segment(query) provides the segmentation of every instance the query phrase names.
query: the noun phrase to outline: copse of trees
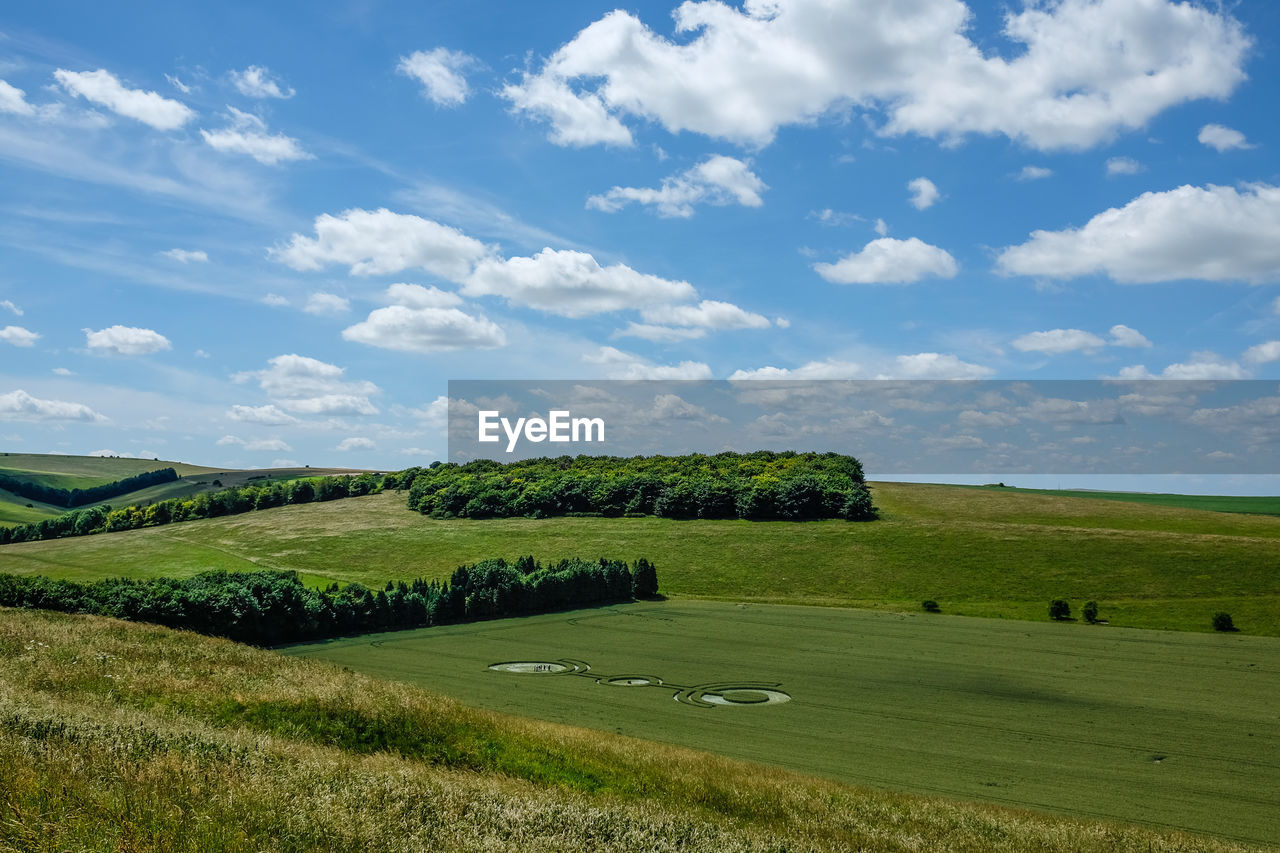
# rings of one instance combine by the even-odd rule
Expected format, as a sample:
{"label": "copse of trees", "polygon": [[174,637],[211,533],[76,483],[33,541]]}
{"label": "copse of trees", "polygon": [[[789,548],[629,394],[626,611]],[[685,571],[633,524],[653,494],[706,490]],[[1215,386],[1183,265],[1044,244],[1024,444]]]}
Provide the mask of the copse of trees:
{"label": "copse of trees", "polygon": [[164,483],[176,481],[179,476],[174,468],[168,467],[85,489],[61,489],[35,482],[19,479],[9,475],[0,474],[0,488],[26,498],[55,506],[71,508],[107,500],[117,496]]}
{"label": "copse of trees", "polygon": [[[258,645],[273,645],[490,618],[537,613],[632,600],[634,575],[625,561],[568,559],[544,566],[528,556],[511,563],[497,558],[457,568],[448,581],[389,582],[384,589],[376,591],[357,583],[318,590],[304,586],[294,571],[206,572],[187,579],[111,579],[84,584],[38,576],[32,577],[0,574],[0,606],[34,608],[99,615],[184,629]],[[657,579],[651,563],[644,559],[636,564],[651,573],[652,593],[657,594]]]}
{"label": "copse of trees", "polygon": [[175,522],[223,516],[287,505],[361,496],[382,491],[386,478],[368,472],[355,477],[329,476],[247,486],[200,493],[187,498],[175,498],[159,501],[143,506],[134,505],[115,509],[107,505],[89,507],[37,522],[0,529],[0,545],[6,544],[151,527]]}
{"label": "copse of trees", "polygon": [[630,457],[586,456],[530,459],[505,464],[484,459],[461,465],[449,463],[401,473],[408,478],[410,508],[437,518],[545,517],[571,515],[651,515],[680,519],[804,520],[826,518],[869,520],[877,517],[859,460],[839,453],[758,452],[742,454]]}

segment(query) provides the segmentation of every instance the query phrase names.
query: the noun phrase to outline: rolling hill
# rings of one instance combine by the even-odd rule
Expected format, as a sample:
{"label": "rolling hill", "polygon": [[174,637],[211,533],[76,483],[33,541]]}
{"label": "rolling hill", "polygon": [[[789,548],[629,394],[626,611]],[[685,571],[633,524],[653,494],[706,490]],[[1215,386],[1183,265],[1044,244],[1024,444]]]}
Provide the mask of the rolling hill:
{"label": "rolling hill", "polygon": [[464,520],[431,519],[405,509],[404,493],[388,493],[112,534],[10,545],[0,548],[0,570],[81,579],[114,576],[185,576],[209,569],[277,568],[295,570],[311,583],[359,581],[373,587],[412,577],[445,578],[459,564],[497,556],[650,558],[661,568],[664,593],[680,597],[916,611],[924,598],[936,600],[951,614],[1044,620],[1050,599],[1068,599],[1077,612],[1088,599],[1098,601],[1102,619],[1119,626],[1208,631],[1213,612],[1228,611],[1244,633],[1280,636],[1280,518],[1155,506],[1135,503],[923,484],[877,483],[871,487],[883,520],[868,523],[814,522],[682,521],[653,518],[583,518]]}
{"label": "rolling hill", "polygon": [[[200,492],[215,491],[220,488],[330,474],[359,473],[353,469],[331,468],[292,468],[229,470],[158,460],[146,460],[129,458],[6,453],[0,455],[0,475],[59,489],[85,489],[164,468],[174,468],[179,475],[178,480],[126,493],[88,506],[107,504],[113,506],[144,505],[164,499],[189,497]],[[34,500],[0,489],[0,526],[35,522],[67,512],[67,508]]]}

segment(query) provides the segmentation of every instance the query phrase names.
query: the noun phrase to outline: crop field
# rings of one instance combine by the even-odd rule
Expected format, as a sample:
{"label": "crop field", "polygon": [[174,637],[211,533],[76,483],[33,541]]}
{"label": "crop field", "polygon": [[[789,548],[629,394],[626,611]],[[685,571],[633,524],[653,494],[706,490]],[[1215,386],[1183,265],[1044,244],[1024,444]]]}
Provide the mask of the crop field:
{"label": "crop field", "polygon": [[876,787],[1180,828],[1251,841],[1275,841],[1280,830],[1280,642],[1267,638],[1142,631],[818,608],[667,601],[371,636],[286,648],[286,655],[324,659],[373,676],[423,685],[481,707],[696,748]]}
{"label": "crop field", "polygon": [[[408,851],[644,851],[650,853],[777,853],[781,851],[954,851],[958,853],[1242,853],[1265,846],[1163,829],[860,787],[679,747],[477,709],[416,686],[372,678],[346,668],[178,631],[108,619],[0,609],[0,851],[161,850],[170,853],[259,850],[404,853]],[[656,687],[602,687],[583,677],[582,689],[653,692],[662,710],[671,705]],[[777,707],[713,709],[751,713],[799,707],[800,699]],[[489,674],[499,679],[559,677]]]}
{"label": "crop field", "polygon": [[1213,612],[1228,611],[1244,634],[1280,635],[1280,518],[1159,507],[1128,503],[921,484],[873,483],[883,520],[868,523],[816,522],[682,521],[652,518],[592,518],[437,520],[406,510],[404,492],[305,505],[119,533],[10,545],[0,548],[0,570],[83,580],[119,576],[186,576],[209,569],[289,568],[315,584],[357,581],[377,587],[396,579],[446,578],[458,565],[496,556],[649,558],[657,564],[664,593],[678,597],[919,611],[922,599],[937,599],[946,614],[1045,620],[1050,599],[1066,598],[1077,614],[1088,599],[1100,602],[1101,618],[1113,625],[1208,632]]}

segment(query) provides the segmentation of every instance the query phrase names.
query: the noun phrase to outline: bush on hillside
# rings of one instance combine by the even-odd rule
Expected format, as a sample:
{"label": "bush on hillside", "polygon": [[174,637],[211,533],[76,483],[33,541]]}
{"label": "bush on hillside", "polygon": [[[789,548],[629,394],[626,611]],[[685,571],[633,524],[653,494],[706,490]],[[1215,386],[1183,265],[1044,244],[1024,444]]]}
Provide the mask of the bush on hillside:
{"label": "bush on hillside", "polygon": [[1212,618],[1212,625],[1215,631],[1224,632],[1234,632],[1238,630],[1235,626],[1232,618],[1230,614],[1225,612],[1217,612]]}
{"label": "bush on hillside", "polygon": [[1083,617],[1088,624],[1096,624],[1098,620],[1099,608],[1096,601],[1090,600],[1084,606],[1082,613]]}
{"label": "bush on hillside", "polygon": [[1070,619],[1070,606],[1067,601],[1060,599],[1056,599],[1051,602],[1049,608],[1049,615],[1051,619],[1059,621]]}

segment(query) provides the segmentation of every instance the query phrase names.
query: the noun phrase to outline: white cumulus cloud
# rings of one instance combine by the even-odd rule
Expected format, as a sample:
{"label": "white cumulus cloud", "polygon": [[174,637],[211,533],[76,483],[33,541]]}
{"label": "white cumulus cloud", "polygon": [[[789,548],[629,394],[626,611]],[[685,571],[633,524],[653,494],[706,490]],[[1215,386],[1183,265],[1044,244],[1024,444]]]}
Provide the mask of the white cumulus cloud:
{"label": "white cumulus cloud", "polygon": [[606,193],[589,197],[586,207],[613,213],[631,202],[654,208],[661,217],[691,218],[696,204],[708,204],[722,206],[735,203],[746,207],[759,207],[764,203],[760,195],[768,186],[751,170],[748,163],[732,157],[715,155],[683,172],[665,178],[658,188],[627,187],[615,186]]}
{"label": "white cumulus cloud", "polygon": [[1053,171],[1049,168],[1032,165],[1025,165],[1017,175],[1018,180],[1025,181],[1039,180],[1053,176]]}
{"label": "white cumulus cloud", "polygon": [[907,186],[911,194],[909,201],[917,210],[924,210],[936,203],[940,196],[939,191],[934,183],[923,175],[910,181]]}
{"label": "white cumulus cloud", "polygon": [[19,317],[23,316],[24,312],[21,308],[11,301],[12,300],[4,300],[0,301],[0,307],[10,312]]}
{"label": "white cumulus cloud", "polygon": [[419,268],[453,281],[465,281],[476,262],[490,254],[490,247],[456,229],[415,215],[394,213],[386,208],[376,210],[350,209],[336,216],[323,214],[315,218],[315,238],[294,234],[288,244],[271,249],[272,257],[299,271],[318,270],[329,263],[348,264],[351,275],[374,275],[389,274],[412,268]]}
{"label": "white cumulus cloud", "polygon": [[31,115],[35,112],[35,108],[25,100],[25,92],[13,86],[4,80],[0,80],[0,113],[8,113],[22,115]]}
{"label": "white cumulus cloud", "polygon": [[115,325],[96,331],[85,329],[87,347],[95,354],[132,355],[143,355],[171,349],[171,343],[165,336],[151,329]]}
{"label": "white cumulus cloud", "polygon": [[137,120],[159,130],[176,130],[195,117],[196,113],[185,105],[175,100],[165,98],[154,91],[127,88],[114,75],[103,69],[85,72],[74,72],[58,68],[54,73],[54,77],[67,92],[103,106],[120,115]]}
{"label": "white cumulus cloud", "polygon": [[32,347],[41,336],[37,333],[28,330],[22,327],[10,325],[0,329],[0,340],[12,345],[20,347]]}
{"label": "white cumulus cloud", "polygon": [[1035,230],[1026,243],[1004,249],[997,258],[996,270],[1003,274],[1067,278],[1102,273],[1121,283],[1143,283],[1186,279],[1261,282],[1280,278],[1280,187],[1258,184],[1242,189],[1211,185],[1202,188],[1186,185],[1164,192],[1146,192],[1123,207],[1100,212],[1081,228],[1058,231]]}
{"label": "white cumulus cloud", "polygon": [[1237,149],[1249,149],[1255,147],[1248,142],[1244,134],[1234,129],[1218,124],[1206,124],[1200,130],[1197,136],[1199,142],[1220,152]]}
{"label": "white cumulus cloud", "polygon": [[1250,347],[1242,356],[1242,360],[1250,364],[1260,364],[1274,362],[1280,360],[1280,341],[1273,340]]}
{"label": "white cumulus cloud", "polygon": [[216,150],[226,153],[244,154],[265,165],[277,165],[283,162],[314,159],[313,155],[303,149],[298,140],[282,134],[271,134],[267,132],[265,122],[257,116],[228,106],[229,126],[213,131],[201,129],[200,133],[205,142]]}
{"label": "white cumulus cloud", "polygon": [[601,365],[608,378],[634,380],[646,379],[655,380],[686,380],[709,379],[712,375],[710,367],[703,362],[685,361],[671,365],[655,364],[638,356],[605,345],[596,352],[583,357],[586,362]]}
{"label": "white cumulus cloud", "polygon": [[379,413],[369,398],[380,390],[374,383],[366,381],[350,381],[345,379],[345,369],[316,359],[295,354],[286,354],[269,359],[267,369],[236,374],[233,379],[238,382],[256,380],[262,390],[285,410],[302,414],[330,414],[369,415]]}
{"label": "white cumulus cloud", "polygon": [[657,33],[629,11],[615,10],[593,22],[503,93],[515,110],[550,123],[550,139],[561,145],[633,144],[625,119],[657,123],[673,133],[688,131],[757,146],[769,143],[781,126],[806,123],[854,104],[883,114],[880,132],[889,135],[913,133],[947,140],[966,134],[1000,134],[1039,149],[1086,148],[1102,143],[1124,130],[1139,128],[1167,108],[1198,98],[1225,98],[1245,79],[1243,65],[1251,43],[1239,22],[1222,10],[1167,0],[1066,0],[1004,12],[1002,35],[1015,45],[1003,57],[986,37],[981,45],[970,39],[975,28],[970,8],[960,0],[916,0],[894,3],[859,0],[837,4],[824,0],[748,0],[740,7],[720,2],[690,0],[675,8],[675,39]]}
{"label": "white cumulus cloud", "polygon": [[499,295],[512,303],[567,317],[578,317],[663,303],[687,301],[697,295],[691,284],[641,273],[623,264],[602,266],[589,253],[545,248],[533,257],[515,257],[504,260],[490,259],[481,262],[461,289],[469,296]]}
{"label": "white cumulus cloud", "polygon": [[72,402],[37,398],[20,389],[0,395],[0,420],[37,421],[62,420],[97,423],[107,421],[105,417],[86,405]]}
{"label": "white cumulus cloud", "polygon": [[362,437],[348,437],[339,442],[335,449],[343,452],[355,450],[371,450],[376,449],[376,445],[372,440]]}
{"label": "white cumulus cloud", "polygon": [[439,106],[457,106],[463,104],[468,98],[470,91],[464,72],[478,63],[476,59],[468,54],[439,47],[428,51],[418,51],[401,58],[397,66],[397,72],[416,79],[423,87],[423,95]]}
{"label": "white cumulus cloud", "polygon": [[661,305],[643,308],[640,315],[646,322],[678,326],[711,329],[734,329],[767,328],[772,324],[764,316],[746,311],[735,304],[714,300],[703,300],[696,305]]}
{"label": "white cumulus cloud", "polygon": [[1054,330],[1031,332],[1015,339],[1010,343],[1014,348],[1024,352],[1040,352],[1048,354],[1058,354],[1080,350],[1087,351],[1099,349],[1106,345],[1106,341],[1097,335],[1078,329],[1052,329]]}
{"label": "white cumulus cloud", "polygon": [[347,313],[350,308],[350,300],[332,293],[318,292],[310,295],[307,302],[303,308],[303,312],[319,315],[339,315]]}
{"label": "white cumulus cloud", "polygon": [[1125,379],[1153,379],[1157,378],[1181,380],[1202,380],[1247,379],[1250,374],[1236,362],[1224,358],[1210,351],[1193,352],[1189,361],[1167,365],[1160,374],[1153,374],[1143,364],[1123,368],[1119,371],[1118,378]]}
{"label": "white cumulus cloud", "polygon": [[295,90],[282,84],[266,67],[252,65],[242,71],[229,71],[229,76],[236,89],[246,97],[288,99],[294,96]]}
{"label": "white cumulus cloud", "polygon": [[925,352],[914,354],[897,356],[890,368],[878,374],[876,379],[977,379],[991,375],[994,371],[988,367],[964,361],[952,354]]}
{"label": "white cumulus cloud", "polygon": [[849,254],[834,263],[817,263],[813,268],[827,281],[840,284],[912,283],[928,277],[952,278],[957,274],[958,268],[956,261],[948,252],[914,237],[904,240],[882,237],[868,243],[861,251]]}
{"label": "white cumulus cloud", "polygon": [[1122,324],[1118,324],[1111,327],[1109,331],[1111,338],[1110,343],[1115,346],[1138,348],[1151,348],[1153,343],[1137,330]]}
{"label": "white cumulus cloud", "polygon": [[782,379],[799,380],[822,379],[844,379],[865,378],[867,374],[863,367],[857,363],[832,359],[821,361],[813,361],[796,368],[784,368],[769,366],[753,369],[739,369],[729,376],[729,380],[777,380]]}
{"label": "white cumulus cloud", "polygon": [[1137,161],[1129,157],[1117,156],[1108,159],[1105,164],[1106,173],[1110,176],[1121,175],[1134,175],[1143,171],[1145,167]]}
{"label": "white cumulus cloud", "polygon": [[424,288],[416,285],[398,284],[388,288],[387,296],[394,304],[373,310],[365,320],[343,330],[342,337],[347,340],[392,350],[424,353],[472,349],[490,349],[506,346],[506,336],[500,326],[485,317],[471,314],[455,306],[462,302],[457,296],[434,288]]}

